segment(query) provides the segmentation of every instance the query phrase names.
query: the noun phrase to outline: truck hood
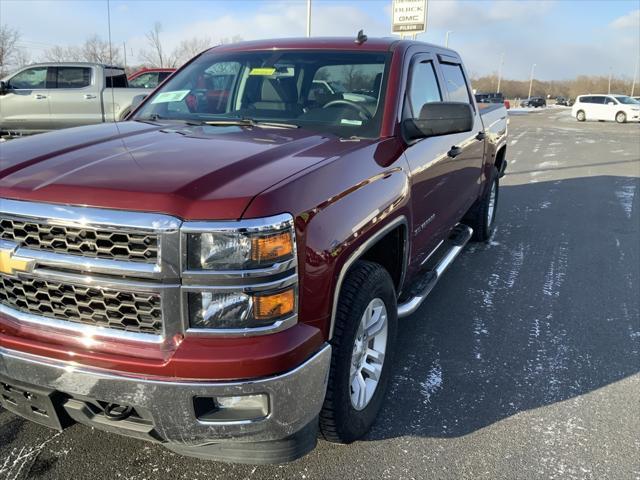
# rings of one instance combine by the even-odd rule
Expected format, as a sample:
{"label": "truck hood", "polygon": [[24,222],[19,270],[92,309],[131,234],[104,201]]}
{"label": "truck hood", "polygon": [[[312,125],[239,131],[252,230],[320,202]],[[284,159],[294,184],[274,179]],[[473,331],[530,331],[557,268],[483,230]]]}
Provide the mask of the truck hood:
{"label": "truck hood", "polygon": [[345,142],[334,136],[315,133],[301,129],[276,129],[237,127],[170,125],[159,126],[140,122],[125,122],[117,125],[107,124],[76,128],[0,143],[0,197],[14,199],[166,213],[187,219],[238,219],[255,196],[271,186],[319,162],[334,158],[363,145],[358,142]]}

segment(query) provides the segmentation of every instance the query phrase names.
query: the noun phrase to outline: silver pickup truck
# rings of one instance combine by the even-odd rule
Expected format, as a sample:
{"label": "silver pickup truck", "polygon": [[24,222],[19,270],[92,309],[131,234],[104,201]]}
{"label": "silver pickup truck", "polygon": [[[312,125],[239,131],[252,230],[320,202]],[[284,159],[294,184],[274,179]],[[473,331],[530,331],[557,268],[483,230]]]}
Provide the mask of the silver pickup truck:
{"label": "silver pickup truck", "polygon": [[122,120],[130,112],[133,99],[137,96],[150,93],[150,89],[128,88],[127,78],[124,69],[100,64],[80,63],[47,63],[31,65],[23,68],[9,76],[2,79],[0,83],[0,133],[21,134],[34,133],[70,127]]}

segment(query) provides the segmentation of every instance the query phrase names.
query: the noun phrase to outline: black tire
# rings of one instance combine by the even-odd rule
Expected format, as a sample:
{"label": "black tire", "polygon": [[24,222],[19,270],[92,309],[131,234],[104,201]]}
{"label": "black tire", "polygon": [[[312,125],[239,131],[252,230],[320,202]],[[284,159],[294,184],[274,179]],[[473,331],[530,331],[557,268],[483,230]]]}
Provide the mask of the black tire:
{"label": "black tire", "polygon": [[[499,194],[499,176],[497,168],[494,166],[492,170],[490,182],[486,192],[476,202],[470,209],[463,219],[463,223],[469,226],[473,229],[472,241],[480,242],[489,240],[493,232],[498,204]],[[490,215],[491,193],[493,188],[495,188],[495,194],[492,215]]]}
{"label": "black tire", "polygon": [[[388,272],[379,264],[367,261],[357,261],[347,274],[340,292],[333,338],[331,342],[333,349],[326,396],[319,418],[320,433],[325,440],[336,443],[350,443],[364,436],[372,426],[382,406],[388,385],[397,329],[397,309],[395,288]],[[387,311],[387,338],[386,349],[378,384],[368,404],[361,410],[354,408],[351,398],[350,372],[353,352],[359,325],[365,310],[369,303],[376,298],[382,299]]]}
{"label": "black tire", "polygon": [[622,124],[622,123],[626,123],[627,119],[626,114],[623,112],[618,112],[615,118],[616,122]]}
{"label": "black tire", "polygon": [[583,110],[579,110],[576,114],[576,117],[577,121],[582,122],[584,122],[586,119],[586,115],[584,111]]}

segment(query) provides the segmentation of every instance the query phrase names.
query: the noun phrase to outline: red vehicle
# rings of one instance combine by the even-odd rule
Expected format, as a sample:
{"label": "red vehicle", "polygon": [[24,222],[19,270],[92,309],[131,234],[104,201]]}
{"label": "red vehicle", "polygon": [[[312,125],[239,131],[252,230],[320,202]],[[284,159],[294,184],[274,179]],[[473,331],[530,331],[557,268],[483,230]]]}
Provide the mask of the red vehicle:
{"label": "red vehicle", "polygon": [[[315,448],[318,432],[329,441],[349,443],[366,434],[380,410],[390,377],[399,318],[413,314],[469,239],[487,240],[493,230],[500,176],[506,167],[506,111],[502,105],[476,106],[460,57],[452,50],[409,40],[350,38],[274,40],[232,44],[214,48],[193,59],[139,105],[126,122],[69,129],[7,142],[0,151],[0,401],[8,411],[59,430],[75,421],[111,432],[160,443],[181,454],[239,462],[265,463],[291,461]],[[317,88],[325,80],[332,89]]]}
{"label": "red vehicle", "polygon": [[128,77],[128,82],[130,87],[145,88],[155,88],[173,73],[177,69],[173,68],[144,68],[135,72]]}

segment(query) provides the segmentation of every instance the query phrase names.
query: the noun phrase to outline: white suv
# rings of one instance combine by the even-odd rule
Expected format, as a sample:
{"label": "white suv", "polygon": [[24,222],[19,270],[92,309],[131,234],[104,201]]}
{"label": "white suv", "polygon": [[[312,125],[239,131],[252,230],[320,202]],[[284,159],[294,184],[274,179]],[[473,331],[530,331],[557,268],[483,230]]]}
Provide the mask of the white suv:
{"label": "white suv", "polygon": [[640,121],[640,102],[628,96],[622,95],[596,95],[594,94],[578,96],[575,103],[572,108],[572,114],[578,121],[593,120],[607,120],[611,121],[615,120],[619,123],[624,123],[628,121]]}

